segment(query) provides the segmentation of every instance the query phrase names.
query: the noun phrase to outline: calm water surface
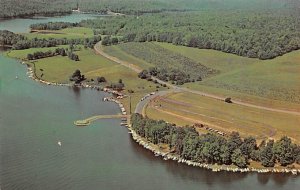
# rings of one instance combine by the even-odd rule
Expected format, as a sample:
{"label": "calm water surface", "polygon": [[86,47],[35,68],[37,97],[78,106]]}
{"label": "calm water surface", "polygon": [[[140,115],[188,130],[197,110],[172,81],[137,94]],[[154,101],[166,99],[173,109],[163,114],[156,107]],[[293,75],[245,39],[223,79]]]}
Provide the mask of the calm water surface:
{"label": "calm water surface", "polygon": [[0,21],[0,30],[7,30],[18,33],[24,33],[29,32],[29,26],[32,24],[40,23],[55,22],[79,22],[82,20],[98,18],[102,18],[106,16],[102,15],[90,14],[85,14],[75,13],[70,15],[51,17],[35,17],[34,19],[30,18],[24,19],[23,18],[13,19],[4,20]]}
{"label": "calm water surface", "polygon": [[[92,115],[101,114],[118,114],[120,109],[114,104],[100,101],[106,94],[88,89],[76,89],[65,87],[46,86],[30,80],[26,75],[26,68],[17,61],[0,55],[0,182],[1,190],[68,190],[93,190],[98,189],[116,190],[123,189],[138,190],[169,189],[176,190],[213,189],[211,190],[231,189],[256,190],[260,189],[273,190],[281,189],[296,190],[300,189],[300,177],[282,174],[258,174],[254,173],[242,174],[221,172],[215,173],[204,169],[191,167],[171,161],[165,161],[138,145],[132,140],[126,128],[120,126],[120,120],[104,120],[98,121],[85,128],[78,128],[73,125],[74,120],[85,118]],[[62,141],[62,147],[58,146],[57,141]]]}

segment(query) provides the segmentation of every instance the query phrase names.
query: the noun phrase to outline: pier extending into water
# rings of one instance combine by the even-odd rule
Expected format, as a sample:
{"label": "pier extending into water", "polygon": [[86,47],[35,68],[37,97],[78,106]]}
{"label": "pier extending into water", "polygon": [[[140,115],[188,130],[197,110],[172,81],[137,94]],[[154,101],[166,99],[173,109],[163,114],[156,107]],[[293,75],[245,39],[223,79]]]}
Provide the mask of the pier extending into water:
{"label": "pier extending into water", "polygon": [[128,120],[130,116],[128,115],[124,115],[118,114],[120,115],[99,115],[93,116],[89,118],[82,120],[78,120],[73,123],[77,126],[87,126],[91,124],[91,122],[93,122],[100,119],[108,119],[121,118],[126,119]]}

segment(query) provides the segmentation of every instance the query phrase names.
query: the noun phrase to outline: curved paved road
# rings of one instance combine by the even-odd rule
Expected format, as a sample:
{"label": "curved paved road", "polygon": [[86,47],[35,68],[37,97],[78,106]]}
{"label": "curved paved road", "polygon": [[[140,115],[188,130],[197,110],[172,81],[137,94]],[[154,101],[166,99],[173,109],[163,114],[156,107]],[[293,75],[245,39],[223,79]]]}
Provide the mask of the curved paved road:
{"label": "curved paved road", "polygon": [[[163,81],[158,79],[158,78],[152,76],[151,78],[158,81],[158,82],[162,84],[166,84],[168,87],[172,88],[173,92],[177,91],[178,92],[182,91],[183,92],[187,92],[207,97],[219,100],[224,101],[225,97],[218,96],[213,94],[203,92],[189,89],[184,87],[179,87]],[[110,60],[120,64],[138,73],[142,71],[142,69],[135,65],[119,59],[115,57],[111,56],[101,50],[101,42],[98,42],[94,47],[94,49],[97,53]],[[300,112],[273,108],[253,104],[240,101],[231,101],[235,104],[248,107],[255,108],[263,110],[276,112],[300,116]],[[139,107],[136,111],[141,111]],[[142,106],[141,105],[139,106],[140,102],[137,106],[138,107]],[[145,103],[143,107],[146,105]]]}
{"label": "curved paved road", "polygon": [[135,112],[136,113],[138,113],[143,115],[143,111],[145,107],[151,100],[156,98],[157,97],[166,95],[175,91],[171,90],[167,90],[169,91],[160,91],[155,93],[155,94],[148,97],[143,100],[144,101],[138,101],[140,102],[136,105]]}

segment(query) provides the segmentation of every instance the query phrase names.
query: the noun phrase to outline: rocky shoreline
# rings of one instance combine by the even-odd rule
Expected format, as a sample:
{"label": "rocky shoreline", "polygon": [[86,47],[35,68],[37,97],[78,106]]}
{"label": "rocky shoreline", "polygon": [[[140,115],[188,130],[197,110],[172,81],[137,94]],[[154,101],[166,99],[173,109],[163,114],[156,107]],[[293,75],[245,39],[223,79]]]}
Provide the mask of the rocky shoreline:
{"label": "rocky shoreline", "polygon": [[269,168],[259,169],[251,167],[249,168],[240,168],[232,166],[222,165],[216,165],[200,163],[194,162],[189,160],[183,159],[178,156],[157,149],[154,144],[147,142],[141,137],[129,126],[128,128],[130,132],[132,137],[138,144],[151,151],[156,155],[154,156],[159,156],[163,157],[164,160],[173,160],[178,162],[179,163],[183,163],[192,166],[208,169],[214,172],[225,171],[232,172],[236,172],[243,173],[247,172],[268,173],[292,173],[290,174],[296,175],[300,174],[300,169],[291,169],[283,168],[285,169]]}
{"label": "rocky shoreline", "polygon": [[[35,75],[33,69],[29,66],[27,65],[27,73],[26,73],[28,77],[37,82],[39,82],[43,84],[49,85],[62,86],[73,86],[70,84],[59,83],[49,82],[45,81],[41,79],[38,79]],[[22,62],[22,64],[26,64],[25,62]]]}

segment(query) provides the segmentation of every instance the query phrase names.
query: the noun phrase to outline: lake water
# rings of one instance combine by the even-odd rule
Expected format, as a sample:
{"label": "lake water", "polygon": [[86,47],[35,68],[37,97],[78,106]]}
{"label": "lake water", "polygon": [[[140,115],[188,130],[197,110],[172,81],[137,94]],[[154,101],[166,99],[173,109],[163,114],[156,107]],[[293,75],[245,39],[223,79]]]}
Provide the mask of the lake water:
{"label": "lake water", "polygon": [[[89,89],[76,89],[65,87],[46,86],[31,80],[26,76],[26,68],[17,61],[0,55],[0,182],[1,190],[84,190],[93,190],[97,189],[110,190],[128,189],[133,190],[151,190],[156,189],[189,190],[204,189],[219,190],[224,189],[251,190],[255,189],[274,190],[281,189],[296,190],[300,189],[300,178],[295,176],[283,174],[263,174],[249,173],[245,174],[221,172],[215,173],[204,169],[192,167],[172,161],[164,161],[160,157],[156,157],[149,151],[140,146],[132,140],[126,128],[120,126],[120,119],[100,120],[85,128],[78,128],[73,125],[73,121],[99,114],[115,114],[120,113],[117,105],[100,100],[108,94]],[[58,146],[57,141],[62,141],[62,147]]]}
{"label": "lake water", "polygon": [[106,16],[102,15],[92,14],[85,14],[75,13],[70,15],[51,17],[35,17],[34,19],[30,18],[26,18],[24,19],[20,18],[16,19],[0,20],[0,30],[8,30],[17,33],[24,33],[29,32],[29,26],[32,24],[40,23],[55,22],[79,22],[82,20],[98,18],[102,18]]}

